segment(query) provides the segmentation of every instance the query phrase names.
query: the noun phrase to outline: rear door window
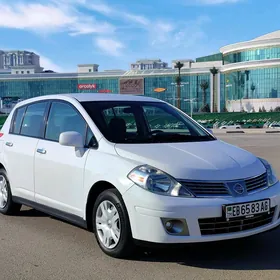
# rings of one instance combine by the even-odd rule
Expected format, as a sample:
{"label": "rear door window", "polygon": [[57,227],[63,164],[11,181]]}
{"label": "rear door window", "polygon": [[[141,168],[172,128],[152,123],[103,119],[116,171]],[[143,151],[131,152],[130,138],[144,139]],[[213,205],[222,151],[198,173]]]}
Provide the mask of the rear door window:
{"label": "rear door window", "polygon": [[45,114],[48,104],[48,102],[44,101],[45,102],[40,102],[32,104],[28,106],[24,117],[20,132],[21,135],[38,138],[42,138],[44,133],[44,118]]}

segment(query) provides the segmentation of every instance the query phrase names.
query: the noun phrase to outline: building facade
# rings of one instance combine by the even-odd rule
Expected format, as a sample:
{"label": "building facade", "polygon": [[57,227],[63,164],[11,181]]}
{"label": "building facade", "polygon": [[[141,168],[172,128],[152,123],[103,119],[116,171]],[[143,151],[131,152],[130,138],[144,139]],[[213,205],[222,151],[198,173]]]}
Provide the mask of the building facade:
{"label": "building facade", "polygon": [[[210,112],[239,111],[244,110],[249,112],[256,111],[263,107],[268,111],[280,106],[280,30],[257,38],[253,40],[229,45],[221,48],[219,53],[199,58],[195,60],[187,59],[180,60],[184,65],[181,70],[181,79],[178,83],[178,69],[174,68],[160,69],[155,68],[142,69],[134,68],[128,71],[118,70],[110,70],[99,72],[97,64],[79,65],[77,73],[40,73],[30,72],[22,75],[10,74],[4,70],[0,71],[0,96],[3,100],[16,99],[25,99],[42,95],[66,93],[82,93],[93,92],[103,94],[109,93],[124,94],[141,94],[161,99],[177,106],[185,112],[190,113],[192,103],[193,112],[200,112],[207,105]],[[173,67],[178,60],[173,60]]]}
{"label": "building facade", "polygon": [[1,51],[0,49],[0,69],[11,69],[12,67],[19,66],[31,66],[40,68],[40,56],[32,52],[26,51],[22,51],[18,50],[14,51],[13,50],[9,51]]}
{"label": "building facade", "polygon": [[161,59],[141,59],[143,60],[139,60],[134,63],[131,64],[131,70],[141,70],[158,69],[168,69],[168,63],[164,62],[163,63]]}
{"label": "building facade", "polygon": [[249,41],[234,44],[221,48],[221,52],[223,57],[223,66],[221,70],[221,108],[227,108],[228,111],[238,111],[242,110],[249,111],[257,111],[263,107],[268,111],[280,106],[280,31],[276,31]]}

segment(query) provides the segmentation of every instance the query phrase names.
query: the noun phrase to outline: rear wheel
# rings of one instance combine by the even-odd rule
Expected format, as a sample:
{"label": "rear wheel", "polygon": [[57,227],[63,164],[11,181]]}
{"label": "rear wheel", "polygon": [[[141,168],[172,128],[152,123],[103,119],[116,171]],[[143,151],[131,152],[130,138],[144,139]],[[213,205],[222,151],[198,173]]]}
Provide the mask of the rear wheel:
{"label": "rear wheel", "polygon": [[134,244],[132,238],[129,220],[126,208],[123,201],[121,196],[116,189],[111,189],[103,192],[98,197],[94,206],[93,213],[93,223],[96,239],[99,245],[103,252],[112,257],[119,258],[129,257],[134,249]]}
{"label": "rear wheel", "polygon": [[17,214],[20,210],[22,205],[18,204],[13,202],[12,197],[12,195],[10,185],[6,171],[4,169],[0,169],[0,213],[1,213],[5,215],[10,215]]}

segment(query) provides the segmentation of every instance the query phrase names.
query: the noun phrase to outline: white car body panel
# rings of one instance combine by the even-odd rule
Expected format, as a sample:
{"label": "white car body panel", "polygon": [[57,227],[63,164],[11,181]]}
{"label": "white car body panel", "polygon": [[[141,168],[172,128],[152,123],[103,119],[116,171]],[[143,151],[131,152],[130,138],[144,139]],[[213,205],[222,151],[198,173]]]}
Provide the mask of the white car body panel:
{"label": "white car body panel", "polygon": [[[124,200],[128,209],[132,229],[133,237],[138,240],[156,243],[187,243],[213,241],[224,240],[233,238],[238,238],[253,235],[277,227],[280,223],[279,217],[280,194],[280,185],[279,183],[272,188],[249,196],[237,198],[229,197],[231,198],[171,198],[154,194],[142,189],[135,185],[129,191],[124,194]],[[201,218],[221,217],[222,213],[222,205],[227,204],[236,203],[259,200],[265,198],[271,198],[271,206],[277,209],[272,223],[268,225],[251,230],[234,233],[202,236],[199,228],[198,219]],[[188,225],[190,236],[178,236],[167,234],[164,230],[160,217],[169,218],[179,218],[186,219]]]}
{"label": "white car body panel", "polygon": [[165,172],[178,179],[203,180],[231,180],[256,176],[266,171],[265,168],[256,157],[246,151],[218,140],[217,141],[186,143],[158,144],[143,145],[125,144],[116,144],[117,153],[122,157],[139,161],[139,164],[148,164],[160,169]]}
{"label": "white car body panel", "polygon": [[[33,138],[9,134],[5,136],[5,142],[3,146],[3,162],[6,167],[7,172],[10,176],[10,180],[13,187],[13,193],[15,196],[19,196],[29,200],[34,201],[34,192],[35,188],[34,181],[34,156],[36,147],[39,140],[35,138]],[[7,146],[6,143],[10,143],[14,146]],[[12,174],[16,174],[16,176],[12,176]],[[28,176],[25,175],[28,174]]]}
{"label": "white car body panel", "polygon": [[68,213],[82,217],[84,213],[83,204],[83,194],[84,190],[83,188],[84,172],[86,161],[89,151],[87,149],[82,156],[78,157],[75,152],[75,148],[73,147],[62,146],[58,143],[45,140],[39,140],[37,147],[37,149],[45,149],[46,154],[35,153],[35,159],[34,163],[35,173],[35,201],[38,203],[49,206]]}

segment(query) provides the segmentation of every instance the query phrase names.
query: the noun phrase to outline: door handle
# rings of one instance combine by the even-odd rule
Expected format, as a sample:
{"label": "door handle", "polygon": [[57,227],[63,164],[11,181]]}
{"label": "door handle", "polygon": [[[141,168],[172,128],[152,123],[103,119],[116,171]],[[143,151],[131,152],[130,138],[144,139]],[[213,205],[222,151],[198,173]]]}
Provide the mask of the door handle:
{"label": "door handle", "polygon": [[12,147],[13,145],[13,143],[11,142],[6,142],[5,145],[9,147]]}
{"label": "door handle", "polygon": [[44,149],[37,149],[37,152],[41,154],[46,154],[46,150]]}

